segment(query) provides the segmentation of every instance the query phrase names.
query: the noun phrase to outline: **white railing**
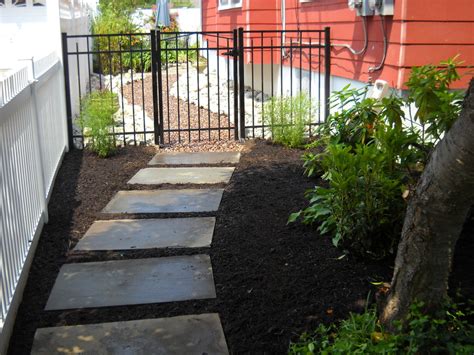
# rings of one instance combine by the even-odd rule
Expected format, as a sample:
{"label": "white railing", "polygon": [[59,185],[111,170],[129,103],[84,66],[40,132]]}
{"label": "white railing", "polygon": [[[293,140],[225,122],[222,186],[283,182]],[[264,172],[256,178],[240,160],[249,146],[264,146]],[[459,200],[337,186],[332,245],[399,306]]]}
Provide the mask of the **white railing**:
{"label": "white railing", "polygon": [[28,77],[28,67],[23,67],[16,70],[12,70],[11,72],[6,72],[4,78],[0,77],[0,106],[3,106],[19,93],[27,86],[29,82]]}
{"label": "white railing", "polygon": [[35,77],[40,77],[48,70],[54,65],[55,65],[58,60],[56,53],[52,52],[50,54],[43,57],[37,60],[33,60],[32,67],[33,65],[33,72]]}
{"label": "white railing", "polygon": [[[54,180],[64,154],[68,148],[62,74],[60,62],[51,55],[29,64],[39,69],[40,75],[34,78],[24,77],[24,73],[30,71],[27,66],[13,73],[14,79],[10,76],[0,80],[1,90],[11,90],[2,92],[3,101],[0,105],[0,252],[1,282],[0,286],[1,298],[0,326],[2,343],[10,336],[5,332],[10,332],[25,283],[36,244],[43,226],[47,221],[47,203]],[[13,80],[15,85],[3,85]],[[0,353],[5,347],[5,343],[0,345]]]}

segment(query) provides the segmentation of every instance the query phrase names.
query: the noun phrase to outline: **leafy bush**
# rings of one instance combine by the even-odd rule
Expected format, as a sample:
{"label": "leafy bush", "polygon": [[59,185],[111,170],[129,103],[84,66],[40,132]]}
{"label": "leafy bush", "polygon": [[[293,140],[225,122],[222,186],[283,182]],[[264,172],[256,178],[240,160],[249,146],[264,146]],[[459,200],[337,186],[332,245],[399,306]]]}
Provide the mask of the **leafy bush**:
{"label": "leafy bush", "polygon": [[463,96],[463,93],[459,91],[449,91],[450,84],[460,78],[456,68],[461,62],[457,61],[457,56],[440,63],[441,68],[431,65],[413,68],[410,78],[406,84],[410,90],[408,99],[408,103],[414,103],[417,109],[414,119],[426,126],[427,139],[422,140],[430,142],[434,145],[452,125],[460,113]]}
{"label": "leafy bush", "polygon": [[[115,7],[113,3],[107,1],[101,3],[99,15],[94,19],[92,28],[94,34],[104,35],[109,34],[117,34],[113,36],[99,36],[94,38],[94,50],[101,53],[94,56],[94,71],[99,73],[116,75],[121,72],[125,72],[131,69],[137,72],[147,72],[151,70],[152,57],[150,36],[146,34],[141,35],[142,30],[133,23],[131,15],[134,8],[129,6],[140,3],[136,1],[126,2],[120,2],[120,7]],[[161,49],[161,64],[169,63],[196,62],[198,55],[199,44],[188,45],[187,38],[178,37],[174,34],[166,34],[170,32],[179,32],[176,16],[171,16],[170,26],[161,28],[162,34]],[[173,50],[177,48],[185,48],[189,47],[188,51],[183,49]]]}
{"label": "leafy bush", "polygon": [[293,97],[273,97],[270,101],[265,104],[264,111],[266,115],[263,121],[270,126],[273,141],[291,147],[299,147],[303,146],[307,138],[309,125],[312,121],[311,116],[315,111],[307,94],[302,92]]}
{"label": "leafy bush", "polygon": [[134,48],[132,45],[132,50],[141,50],[138,52],[131,52],[122,54],[122,62],[123,70],[133,69],[136,72],[147,72],[151,71],[152,59],[150,46],[147,39],[140,40],[140,48]]}
{"label": "leafy bush", "polygon": [[427,353],[432,354],[472,354],[474,350],[474,327],[468,323],[467,318],[474,313],[468,309],[463,312],[458,304],[447,304],[441,311],[434,315],[430,315],[425,312],[423,303],[416,303],[411,307],[405,328],[399,322],[397,325],[398,333],[386,333],[378,322],[376,311],[372,308],[361,314],[355,314],[351,313],[348,319],[344,320],[337,325],[333,324],[328,326],[320,325],[313,334],[303,334],[298,342],[290,344],[289,354],[299,355],[326,354],[419,354]]}
{"label": "leafy bush", "polygon": [[328,117],[327,121],[320,126],[318,132],[322,138],[326,140],[326,143],[343,143],[353,145],[358,143],[365,144],[371,141],[377,123],[381,120],[376,109],[377,105],[377,100],[365,97],[369,88],[357,89],[352,89],[348,84],[340,91],[334,92],[330,100],[330,104],[331,108],[339,107],[339,110]]}
{"label": "leafy bush", "polygon": [[115,144],[113,135],[114,115],[118,108],[117,95],[107,91],[97,91],[90,94],[83,99],[81,107],[81,114],[79,118],[79,123],[83,130],[85,138],[90,136],[90,144],[88,147],[100,157],[108,157],[115,151]]}
{"label": "leafy bush", "polygon": [[[406,101],[394,95],[383,99],[379,102],[366,97],[367,88],[357,90],[346,87],[332,96],[332,108],[339,107],[319,129],[321,139],[308,147],[312,148],[324,146],[324,150],[314,153],[311,149],[303,156],[305,171],[309,177],[319,173],[328,184],[328,188],[317,187],[307,193],[309,204],[307,208],[290,216],[289,223],[301,217],[304,223],[319,223],[320,233],[331,235],[334,245],[339,245],[358,255],[379,259],[395,251],[403,220],[405,205],[402,193],[407,197],[407,193],[415,183],[423,168],[433,144],[450,128],[460,109],[460,93],[450,92],[449,85],[458,77],[455,60],[448,60],[442,68],[427,66],[414,69],[408,83],[410,91]],[[414,120],[427,125],[425,130],[407,125],[403,105],[413,103],[418,109]],[[424,136],[423,132],[427,133],[429,140]]]}
{"label": "leafy bush", "polygon": [[393,177],[390,173],[393,157],[388,153],[382,155],[376,144],[364,145],[358,144],[356,148],[343,144],[330,144],[327,149],[321,162],[322,167],[325,172],[324,178],[329,182],[329,188],[317,187],[307,193],[310,203],[309,207],[290,216],[290,222],[301,216],[304,223],[321,223],[318,229],[323,234],[331,234],[334,246],[341,245],[359,255],[377,259],[382,258],[393,251],[398,241],[405,204],[402,195],[402,185],[399,179]]}
{"label": "leafy bush", "polygon": [[116,8],[113,4],[103,4],[100,8],[100,12],[93,21],[92,30],[93,34],[105,35],[106,34],[124,34],[116,36],[100,36],[94,38],[94,50],[102,52],[109,51],[121,51],[124,53],[101,53],[95,56],[94,61],[94,71],[106,74],[111,74],[115,75],[121,71],[126,71],[132,67],[133,63],[139,63],[139,52],[131,53],[129,51],[143,48],[146,49],[151,47],[147,36],[129,36],[125,34],[140,32],[137,26],[132,22],[130,10],[120,8]]}
{"label": "leafy bush", "polygon": [[[199,44],[197,43],[191,45],[188,43],[186,38],[180,38],[176,39],[176,35],[169,35],[163,34],[163,38],[164,38],[161,42],[161,61],[164,66],[166,62],[167,63],[184,63],[187,59],[190,63],[194,63],[197,61]],[[175,50],[176,48],[184,48],[182,49]],[[183,49],[188,47],[188,50]]]}

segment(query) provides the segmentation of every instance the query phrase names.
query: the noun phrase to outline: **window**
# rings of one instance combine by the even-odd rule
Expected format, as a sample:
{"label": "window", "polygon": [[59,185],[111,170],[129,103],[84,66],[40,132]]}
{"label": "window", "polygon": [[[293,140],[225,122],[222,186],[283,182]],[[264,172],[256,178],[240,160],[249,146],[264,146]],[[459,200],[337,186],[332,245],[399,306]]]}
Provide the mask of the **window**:
{"label": "window", "polygon": [[48,0],[0,0],[0,7],[13,8],[23,8],[38,7],[42,7],[46,6],[46,1]]}
{"label": "window", "polygon": [[242,0],[218,0],[219,7],[218,5],[219,10],[222,10],[235,8],[242,7]]}

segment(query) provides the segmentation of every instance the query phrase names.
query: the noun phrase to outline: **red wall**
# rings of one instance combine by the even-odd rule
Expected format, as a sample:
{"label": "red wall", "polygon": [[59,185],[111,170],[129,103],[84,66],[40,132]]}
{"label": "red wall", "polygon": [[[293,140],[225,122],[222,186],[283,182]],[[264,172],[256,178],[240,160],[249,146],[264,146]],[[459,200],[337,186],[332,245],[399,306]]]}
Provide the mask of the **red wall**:
{"label": "red wall", "polygon": [[[370,77],[374,80],[380,78],[388,81],[392,87],[403,88],[403,83],[407,80],[411,66],[436,63],[460,53],[464,64],[460,69],[461,75],[470,71],[468,67],[474,65],[474,0],[395,0],[395,16],[386,17],[385,25],[389,41],[387,56],[383,70],[373,73],[368,73],[368,67],[379,64],[383,53],[383,39],[380,18],[376,16],[368,18],[369,46],[364,56],[353,55],[346,49],[336,47],[332,48],[332,74],[347,78],[367,82]],[[363,46],[363,35],[361,18],[347,8],[347,0],[316,0],[302,4],[299,0],[286,0],[286,29],[315,30],[330,26],[332,43],[350,43],[356,50]],[[243,0],[242,8],[223,10],[217,10],[217,0],[202,0],[203,31],[216,31],[231,30],[237,27],[243,27],[247,30],[281,29],[281,0]],[[467,87],[470,76],[465,74],[456,87]]]}

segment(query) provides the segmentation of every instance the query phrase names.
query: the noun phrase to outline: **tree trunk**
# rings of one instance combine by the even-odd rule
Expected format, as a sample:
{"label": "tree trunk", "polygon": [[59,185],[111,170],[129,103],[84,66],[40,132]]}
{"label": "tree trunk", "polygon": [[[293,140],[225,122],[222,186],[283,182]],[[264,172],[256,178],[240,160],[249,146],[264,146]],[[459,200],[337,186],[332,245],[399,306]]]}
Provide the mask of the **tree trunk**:
{"label": "tree trunk", "polygon": [[473,204],[474,196],[474,79],[472,79],[463,106],[461,114],[449,131],[436,147],[417,185],[414,195],[409,202],[395,264],[395,268],[390,290],[380,318],[381,322],[389,329],[393,329],[393,320],[403,320],[411,304],[416,300],[423,301],[430,306],[437,306],[447,297],[448,279],[455,246],[470,208]]}

